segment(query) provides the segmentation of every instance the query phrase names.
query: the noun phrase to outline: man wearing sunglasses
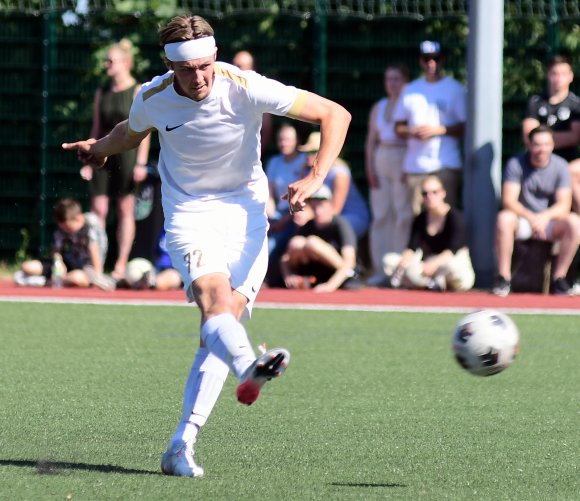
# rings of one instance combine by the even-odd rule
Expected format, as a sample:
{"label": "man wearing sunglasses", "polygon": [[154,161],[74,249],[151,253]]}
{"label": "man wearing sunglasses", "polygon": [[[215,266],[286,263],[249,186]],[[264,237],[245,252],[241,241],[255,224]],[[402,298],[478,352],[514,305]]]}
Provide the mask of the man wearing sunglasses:
{"label": "man wearing sunglasses", "polygon": [[420,53],[419,62],[423,75],[410,83],[405,88],[394,112],[395,130],[398,136],[407,140],[407,151],[403,168],[409,187],[413,194],[413,210],[416,215],[422,210],[421,184],[428,174],[436,174],[443,182],[447,195],[446,201],[452,206],[456,206],[461,180],[462,157],[459,146],[460,140],[463,136],[466,117],[466,94],[464,86],[454,79],[443,73],[444,56],[439,43],[434,41],[425,41],[420,44]]}

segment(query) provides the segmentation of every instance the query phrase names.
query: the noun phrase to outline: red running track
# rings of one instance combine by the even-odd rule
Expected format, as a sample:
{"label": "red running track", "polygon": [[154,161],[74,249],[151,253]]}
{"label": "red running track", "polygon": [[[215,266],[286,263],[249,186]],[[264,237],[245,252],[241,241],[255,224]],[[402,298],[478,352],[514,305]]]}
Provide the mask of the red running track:
{"label": "red running track", "polygon": [[[487,308],[540,311],[559,313],[580,314],[580,297],[555,296],[538,294],[512,294],[504,298],[495,296],[485,291],[472,291],[463,293],[449,292],[412,291],[370,288],[354,291],[339,290],[333,293],[323,294],[308,290],[264,289],[258,294],[257,306],[320,308],[343,307],[355,309],[408,309],[429,311],[440,309],[453,309],[457,310]],[[15,286],[11,280],[0,281],[0,300],[24,300],[29,299],[38,301],[47,300],[100,302],[139,303],[185,303],[185,295],[182,290],[162,292],[152,290],[140,291],[121,289],[111,292],[105,292],[95,288],[84,289],[68,288],[58,289]]]}

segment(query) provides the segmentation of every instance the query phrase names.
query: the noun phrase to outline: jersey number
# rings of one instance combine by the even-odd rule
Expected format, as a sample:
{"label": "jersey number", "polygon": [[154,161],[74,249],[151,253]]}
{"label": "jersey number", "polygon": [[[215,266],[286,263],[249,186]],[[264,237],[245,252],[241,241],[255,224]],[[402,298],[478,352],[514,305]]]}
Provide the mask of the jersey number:
{"label": "jersey number", "polygon": [[188,270],[188,274],[190,274],[192,265],[198,268],[202,266],[202,252],[200,249],[196,249],[184,255],[184,260],[187,264]]}

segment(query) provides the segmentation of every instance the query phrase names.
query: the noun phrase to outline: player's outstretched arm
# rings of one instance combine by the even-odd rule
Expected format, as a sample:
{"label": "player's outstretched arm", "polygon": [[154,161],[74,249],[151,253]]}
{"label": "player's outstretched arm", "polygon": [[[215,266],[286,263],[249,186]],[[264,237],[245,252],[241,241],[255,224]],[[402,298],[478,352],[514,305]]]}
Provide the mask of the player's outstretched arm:
{"label": "player's outstretched arm", "polygon": [[79,160],[84,164],[88,164],[97,167],[102,167],[109,156],[127,151],[136,148],[149,133],[149,131],[130,135],[127,120],[116,125],[114,129],[109,134],[98,140],[92,139],[70,143],[63,143],[62,148],[66,150],[76,150]]}
{"label": "player's outstretched arm", "polygon": [[351,119],[351,114],[339,104],[313,93],[307,92],[305,102],[298,114],[293,117],[299,120],[320,125],[321,137],[321,145],[311,170],[306,177],[289,185],[288,193],[284,198],[288,199],[291,212],[303,210],[307,198],[320,188],[330,169],[342,150]]}

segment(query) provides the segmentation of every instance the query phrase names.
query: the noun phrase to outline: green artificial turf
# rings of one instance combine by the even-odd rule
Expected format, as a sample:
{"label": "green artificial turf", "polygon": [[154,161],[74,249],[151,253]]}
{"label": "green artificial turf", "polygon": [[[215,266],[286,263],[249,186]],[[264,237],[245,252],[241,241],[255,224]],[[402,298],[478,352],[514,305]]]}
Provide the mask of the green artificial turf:
{"label": "green artificial turf", "polygon": [[196,447],[196,460],[207,470],[204,479],[167,478],[159,473],[159,461],[180,416],[181,394],[196,349],[199,314],[194,307],[128,306],[0,303],[0,499],[76,499],[227,500],[250,499],[407,499],[578,500],[580,489],[579,454],[580,428],[578,371],[580,343],[578,316],[512,315],[521,330],[521,352],[511,368],[496,376],[481,379],[465,372],[454,361],[450,347],[452,331],[461,314],[375,313],[257,309],[247,326],[254,345],[283,346],[292,351],[291,363],[284,377],[265,386],[261,399],[248,408],[235,401],[235,381],[231,375]]}

